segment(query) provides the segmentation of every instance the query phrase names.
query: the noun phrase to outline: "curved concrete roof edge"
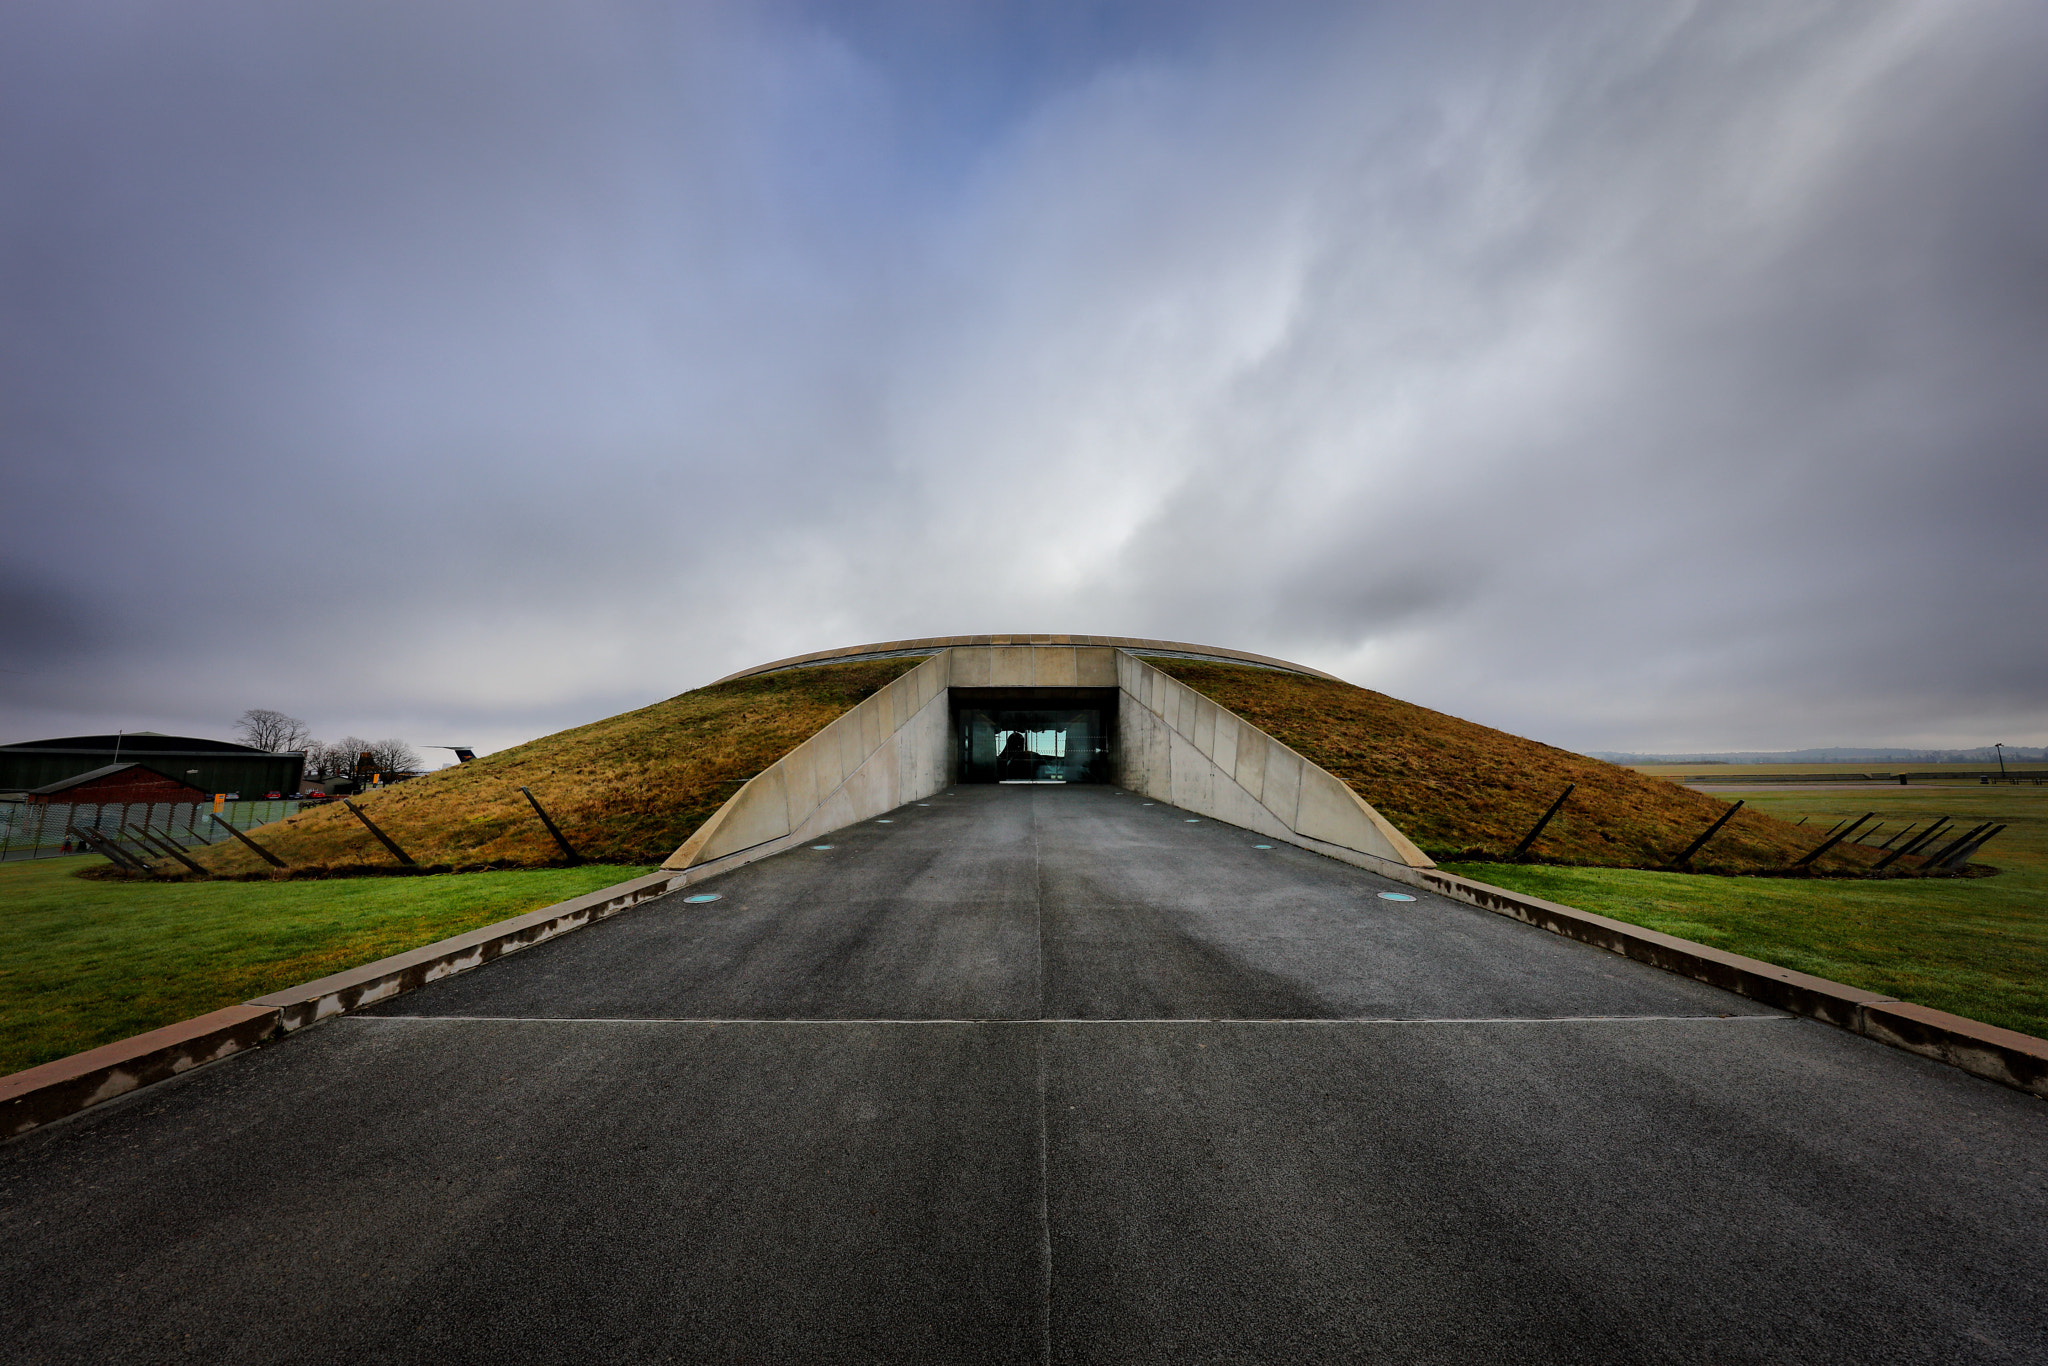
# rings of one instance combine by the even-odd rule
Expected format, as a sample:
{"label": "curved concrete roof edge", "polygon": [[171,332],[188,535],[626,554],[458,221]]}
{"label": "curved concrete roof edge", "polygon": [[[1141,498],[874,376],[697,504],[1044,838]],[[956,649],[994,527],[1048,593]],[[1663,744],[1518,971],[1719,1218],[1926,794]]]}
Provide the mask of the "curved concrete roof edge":
{"label": "curved concrete roof edge", "polygon": [[1038,634],[1034,635],[983,635],[936,637],[870,643],[797,655],[744,669],[715,680],[717,684],[761,674],[876,657],[938,651],[950,648],[985,646],[1072,646],[1122,648],[1141,653],[1158,653],[1236,663],[1245,663],[1337,681],[1346,681],[1326,672],[1281,659],[1232,649],[1181,642],[1125,637]]}

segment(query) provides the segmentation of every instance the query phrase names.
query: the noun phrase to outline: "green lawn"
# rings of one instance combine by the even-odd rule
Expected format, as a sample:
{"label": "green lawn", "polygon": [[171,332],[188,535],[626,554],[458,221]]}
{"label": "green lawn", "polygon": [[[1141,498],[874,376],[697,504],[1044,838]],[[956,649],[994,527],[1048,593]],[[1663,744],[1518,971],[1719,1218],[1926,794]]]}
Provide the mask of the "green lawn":
{"label": "green lawn", "polygon": [[1815,838],[1836,820],[1876,810],[1888,826],[1879,840],[1902,823],[1950,814],[1965,829],[1987,819],[2012,823],[1973,860],[2003,869],[1997,877],[1883,881],[1712,877],[1630,870],[1494,864],[1444,864],[1446,870],[1798,970],[2038,1036],[2048,1037],[2048,789],[2030,787],[1914,787],[1835,792],[1803,791],[1735,794],[1775,815],[1816,825]]}
{"label": "green lawn", "polygon": [[652,868],[606,865],[417,877],[295,881],[158,883],[85,880],[70,875],[88,860],[74,857],[0,865],[0,1076],[467,931],[626,880]]}

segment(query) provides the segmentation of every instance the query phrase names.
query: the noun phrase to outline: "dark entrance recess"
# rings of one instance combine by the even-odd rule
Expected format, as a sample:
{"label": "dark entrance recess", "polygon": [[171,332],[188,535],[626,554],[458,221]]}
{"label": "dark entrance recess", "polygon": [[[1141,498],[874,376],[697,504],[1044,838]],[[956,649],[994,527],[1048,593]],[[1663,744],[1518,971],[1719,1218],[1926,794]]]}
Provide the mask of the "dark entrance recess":
{"label": "dark entrance recess", "polygon": [[1112,783],[1118,691],[1113,688],[957,688],[950,689],[958,783]]}

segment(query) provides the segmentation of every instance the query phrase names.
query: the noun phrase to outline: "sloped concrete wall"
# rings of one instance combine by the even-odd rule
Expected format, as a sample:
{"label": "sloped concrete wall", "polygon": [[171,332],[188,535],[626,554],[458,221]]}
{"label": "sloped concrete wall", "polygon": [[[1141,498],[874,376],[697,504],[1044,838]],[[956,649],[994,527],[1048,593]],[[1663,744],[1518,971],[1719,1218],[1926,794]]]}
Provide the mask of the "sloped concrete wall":
{"label": "sloped concrete wall", "polygon": [[705,877],[802,844],[941,790],[953,779],[949,687],[1117,686],[1117,650],[1106,647],[1032,644],[946,648],[874,694],[749,781],[661,866]]}
{"label": "sloped concrete wall", "polygon": [[1357,865],[1381,871],[1434,867],[1433,861],[1339,779],[1239,717],[1128,652],[1117,651],[1120,776],[1126,789]]}
{"label": "sloped concrete wall", "polygon": [[706,875],[771,855],[941,790],[949,780],[950,726],[947,700],[951,652],[941,652],[877,691],[749,781],[661,866]]}

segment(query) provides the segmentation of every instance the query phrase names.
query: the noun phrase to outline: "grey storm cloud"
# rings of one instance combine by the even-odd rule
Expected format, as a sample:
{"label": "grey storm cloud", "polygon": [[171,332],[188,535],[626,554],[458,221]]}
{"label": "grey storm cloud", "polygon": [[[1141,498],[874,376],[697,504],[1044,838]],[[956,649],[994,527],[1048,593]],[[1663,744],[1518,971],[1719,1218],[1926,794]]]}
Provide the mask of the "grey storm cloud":
{"label": "grey storm cloud", "polygon": [[161,4],[13,8],[0,18],[0,726],[11,739],[121,726],[218,733],[246,706],[274,706],[342,731],[499,745],[671,694],[757,660],[841,642],[981,630],[1097,631],[1214,641],[1305,660],[1400,696],[1571,746],[1640,750],[2048,741],[2044,439],[2048,437],[2047,32],[2021,2],[1616,4],[1291,5]]}

